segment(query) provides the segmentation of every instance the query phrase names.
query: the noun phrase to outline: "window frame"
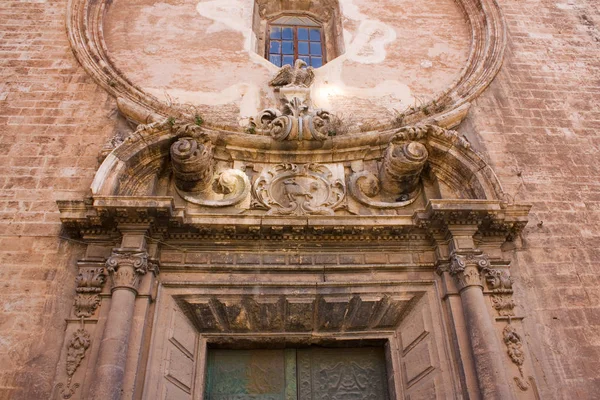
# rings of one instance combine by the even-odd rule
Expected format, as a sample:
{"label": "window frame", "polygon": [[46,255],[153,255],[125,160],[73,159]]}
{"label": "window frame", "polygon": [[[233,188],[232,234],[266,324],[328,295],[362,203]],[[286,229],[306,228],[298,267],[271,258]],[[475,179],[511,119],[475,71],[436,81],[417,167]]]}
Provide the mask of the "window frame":
{"label": "window frame", "polygon": [[[295,61],[299,59],[298,50],[298,42],[300,41],[298,38],[298,28],[304,28],[309,29],[309,52],[308,56],[311,57],[310,50],[310,29],[318,29],[320,34],[321,54],[322,63],[320,67],[312,67],[316,69],[324,66],[328,61],[327,54],[326,41],[325,43],[326,36],[324,33],[325,27],[320,21],[316,20],[312,17],[305,14],[282,14],[267,21],[265,46],[264,53],[264,58],[271,63],[270,58],[271,32],[273,27],[289,27],[293,28],[294,57],[292,65],[294,65]],[[280,24],[276,23],[277,20],[287,16],[298,16],[308,18],[316,24],[316,26],[304,25]],[[277,67],[280,68],[288,64],[283,64],[283,58],[282,60],[282,65]],[[283,57],[283,51],[280,55]]]}

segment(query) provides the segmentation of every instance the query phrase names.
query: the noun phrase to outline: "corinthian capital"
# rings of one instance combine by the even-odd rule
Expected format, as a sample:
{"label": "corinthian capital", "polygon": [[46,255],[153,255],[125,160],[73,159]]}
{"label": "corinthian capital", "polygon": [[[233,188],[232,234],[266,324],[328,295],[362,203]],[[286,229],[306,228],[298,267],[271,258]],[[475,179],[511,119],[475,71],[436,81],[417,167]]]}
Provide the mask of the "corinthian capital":
{"label": "corinthian capital", "polygon": [[450,263],[449,272],[456,280],[459,290],[471,286],[478,286],[483,287],[481,275],[481,271],[487,271],[489,268],[489,262],[487,256],[481,253],[471,252],[463,254],[454,252],[450,258]]}
{"label": "corinthian capital", "polygon": [[112,290],[120,288],[126,288],[137,292],[139,281],[139,277],[146,274],[149,270],[148,255],[146,251],[135,251],[120,249],[114,249],[112,254],[106,262],[106,268],[112,279]]}

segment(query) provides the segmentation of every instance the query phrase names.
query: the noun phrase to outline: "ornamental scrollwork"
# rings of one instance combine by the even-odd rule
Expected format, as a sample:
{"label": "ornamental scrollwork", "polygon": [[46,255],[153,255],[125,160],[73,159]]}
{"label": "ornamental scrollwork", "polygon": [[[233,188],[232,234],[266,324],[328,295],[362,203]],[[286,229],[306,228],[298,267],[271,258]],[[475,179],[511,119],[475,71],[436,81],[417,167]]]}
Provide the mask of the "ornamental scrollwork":
{"label": "ornamental scrollwork", "polygon": [[288,65],[281,68],[270,84],[280,96],[280,104],[278,108],[268,108],[260,112],[257,117],[251,119],[248,130],[261,134],[270,136],[276,141],[323,141],[336,134],[336,130],[333,126],[333,117],[328,111],[321,109],[312,109],[310,105],[310,86],[314,80],[314,74],[311,67],[306,68],[306,62],[297,59],[294,68]]}
{"label": "ornamental scrollwork", "polygon": [[378,176],[368,171],[361,171],[353,174],[350,178],[350,192],[355,199],[365,205],[377,208],[395,208],[407,206],[416,200],[421,189],[421,174],[429,155],[426,145],[412,139],[420,139],[423,135],[416,135],[396,134],[389,143],[383,158]]}
{"label": "ornamental scrollwork", "polygon": [[188,202],[206,207],[224,207],[234,205],[244,200],[248,196],[250,189],[250,181],[244,172],[233,169],[226,169],[214,174],[213,157],[214,147],[205,135],[195,135],[198,137],[181,137],[172,145],[170,150],[172,167],[175,178],[175,189],[182,198]]}
{"label": "ornamental scrollwork", "polygon": [[323,165],[315,164],[278,164],[273,167],[264,169],[253,185],[254,208],[268,209],[268,214],[281,215],[333,215],[335,210],[340,207],[346,193],[346,188],[342,179],[336,179],[330,169]]}
{"label": "ornamental scrollwork", "polygon": [[480,271],[484,271],[489,268],[489,260],[485,254],[470,253],[464,254],[453,253],[450,258],[450,263],[448,271],[455,279],[460,289],[470,286],[483,286]]}
{"label": "ornamental scrollwork", "polygon": [[106,262],[106,268],[112,280],[112,290],[119,288],[128,288],[137,291],[139,283],[139,277],[146,274],[149,270],[148,255],[145,251],[131,251],[120,249],[114,249],[112,254]]}
{"label": "ornamental scrollwork", "polygon": [[188,192],[195,192],[205,190],[211,182],[213,171],[213,145],[205,134],[197,138],[191,137],[182,137],[172,144],[170,150],[171,162],[175,178],[175,183],[178,189]]}

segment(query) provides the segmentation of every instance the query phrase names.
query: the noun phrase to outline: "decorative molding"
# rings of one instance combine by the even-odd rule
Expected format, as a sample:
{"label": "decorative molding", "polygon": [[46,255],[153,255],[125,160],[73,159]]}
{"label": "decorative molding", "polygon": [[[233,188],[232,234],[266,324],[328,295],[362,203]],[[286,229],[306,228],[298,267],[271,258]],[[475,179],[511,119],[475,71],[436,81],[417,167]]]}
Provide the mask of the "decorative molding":
{"label": "decorative molding", "polygon": [[253,193],[253,207],[268,210],[268,215],[333,215],[335,210],[340,207],[346,193],[346,187],[343,180],[334,178],[333,173],[325,165],[311,164],[298,165],[294,164],[279,164],[269,168],[265,168],[255,182],[252,189]]}
{"label": "decorative molding", "polygon": [[149,270],[148,255],[146,251],[134,251],[123,249],[114,249],[112,254],[106,262],[106,268],[110,275],[112,280],[112,291],[123,288],[130,289],[137,293],[139,282],[139,277],[146,274]]}

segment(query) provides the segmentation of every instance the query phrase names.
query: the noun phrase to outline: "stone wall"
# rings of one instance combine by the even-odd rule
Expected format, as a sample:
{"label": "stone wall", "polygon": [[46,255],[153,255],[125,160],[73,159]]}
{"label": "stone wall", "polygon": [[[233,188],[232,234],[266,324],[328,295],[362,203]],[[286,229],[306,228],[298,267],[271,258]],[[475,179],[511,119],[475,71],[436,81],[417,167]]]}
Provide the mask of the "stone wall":
{"label": "stone wall", "polygon": [[540,371],[538,376],[541,398],[593,398],[600,390],[600,291],[598,287],[598,262],[600,258],[600,186],[598,182],[600,139],[597,132],[600,127],[600,58],[600,16],[598,4],[594,2],[515,1],[500,0],[507,21],[509,42],[502,70],[490,87],[476,102],[461,130],[469,135],[476,131],[506,192],[517,201],[533,204],[528,225],[523,234],[522,248],[516,251],[511,273],[515,280],[517,303],[524,307],[526,335],[533,359]]}
{"label": "stone wall", "polygon": [[77,259],[81,257],[82,245],[60,239],[61,225],[55,200],[61,198],[81,198],[88,193],[91,180],[98,165],[97,155],[101,146],[115,129],[115,102],[89,78],[72,55],[65,29],[66,1],[0,1],[0,282],[0,399],[48,399],[63,339],[66,317],[71,307]]}
{"label": "stone wall", "polygon": [[[554,2],[546,0],[519,1],[500,0],[508,23],[509,44],[503,68],[493,84],[475,103],[461,129],[471,140],[475,147],[487,153],[505,189],[517,201],[534,203],[530,220],[514,258],[512,274],[516,279],[515,294],[525,318],[526,337],[536,371],[541,398],[589,398],[600,390],[600,295],[596,266],[600,258],[600,201],[598,156],[600,143],[595,131],[600,127],[600,112],[596,111],[600,97],[599,59],[600,43],[600,12],[594,0]],[[66,0],[0,1],[0,262],[0,399],[50,399],[51,387],[74,291],[75,260],[81,257],[81,245],[62,239],[55,199],[80,199],[86,195],[97,164],[97,152],[119,126],[114,101],[89,79],[72,55],[64,28]]]}

